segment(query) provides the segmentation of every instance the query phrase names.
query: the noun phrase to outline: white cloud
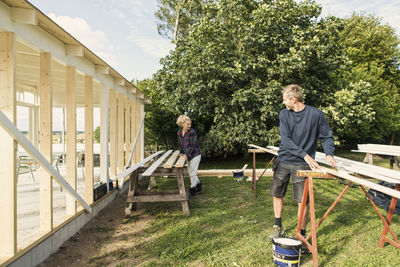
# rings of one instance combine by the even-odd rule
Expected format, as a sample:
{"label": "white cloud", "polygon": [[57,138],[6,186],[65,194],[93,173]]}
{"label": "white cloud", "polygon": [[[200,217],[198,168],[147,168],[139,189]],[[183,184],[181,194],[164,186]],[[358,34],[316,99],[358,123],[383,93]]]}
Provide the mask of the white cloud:
{"label": "white cloud", "polygon": [[117,65],[117,61],[114,55],[114,50],[112,45],[104,32],[97,30],[93,30],[90,26],[84,19],[77,17],[73,18],[68,16],[58,16],[51,12],[48,16],[73,36],[80,42],[96,54],[110,65],[115,66]]}
{"label": "white cloud", "polygon": [[127,33],[128,41],[133,43],[142,48],[145,53],[155,58],[165,57],[173,47],[169,40],[163,38],[158,35],[156,27],[156,20],[154,14],[156,7],[156,1],[140,0],[130,1],[132,0],[114,0],[103,3],[108,5],[109,10],[119,18],[129,27],[129,33]]}
{"label": "white cloud", "polygon": [[354,12],[364,12],[367,14],[372,14],[382,19],[382,23],[386,24],[386,23],[395,28],[397,35],[400,36],[400,2],[396,1],[386,0],[382,1],[364,0],[317,0],[318,3],[322,5],[322,16],[331,15],[344,18],[345,17],[349,17]]}
{"label": "white cloud", "polygon": [[142,35],[137,35],[133,34],[129,36],[129,39],[133,41],[147,53],[152,56],[157,58],[161,58],[166,56],[173,47],[173,46],[170,41],[166,39],[152,38],[148,36]]}

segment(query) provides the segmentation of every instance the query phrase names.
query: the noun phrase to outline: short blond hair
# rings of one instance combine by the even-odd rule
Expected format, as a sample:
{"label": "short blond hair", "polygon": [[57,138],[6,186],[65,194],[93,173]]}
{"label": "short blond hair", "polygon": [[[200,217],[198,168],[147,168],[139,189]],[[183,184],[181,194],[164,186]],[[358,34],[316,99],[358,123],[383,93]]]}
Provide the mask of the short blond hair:
{"label": "short blond hair", "polygon": [[302,89],[299,85],[293,84],[291,84],[287,86],[282,90],[282,95],[286,93],[289,98],[296,98],[299,102],[303,102],[303,98]]}
{"label": "short blond hair", "polygon": [[176,122],[178,126],[183,127],[183,124],[187,121],[189,120],[190,122],[191,120],[188,116],[183,114],[184,115],[181,115],[178,117]]}

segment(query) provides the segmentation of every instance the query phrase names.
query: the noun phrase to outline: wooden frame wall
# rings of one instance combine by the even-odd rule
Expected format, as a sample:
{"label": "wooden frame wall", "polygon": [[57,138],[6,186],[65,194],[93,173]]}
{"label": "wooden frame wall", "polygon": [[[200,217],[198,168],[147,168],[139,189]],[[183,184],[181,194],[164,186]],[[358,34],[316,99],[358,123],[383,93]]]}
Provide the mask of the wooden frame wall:
{"label": "wooden frame wall", "polygon": [[[0,176],[4,177],[2,185],[3,192],[0,196],[0,211],[5,220],[0,220],[2,232],[0,240],[0,265],[7,260],[7,265],[24,253],[18,248],[17,235],[17,185],[16,162],[17,140],[34,157],[48,173],[41,172],[40,187],[40,230],[48,233],[54,231],[53,212],[53,181],[58,181],[67,192],[66,197],[67,206],[65,211],[69,215],[77,213],[78,203],[91,213],[91,209],[76,192],[77,187],[76,136],[76,106],[82,104],[77,97],[77,89],[81,90],[81,81],[77,81],[77,73],[85,76],[85,134],[85,144],[86,148],[85,163],[86,190],[85,197],[90,204],[93,200],[93,157],[93,147],[91,143],[93,136],[93,96],[90,104],[90,86],[93,91],[93,81],[100,83],[101,91],[100,97],[101,113],[101,165],[101,180],[107,182],[110,166],[110,174],[117,175],[117,164],[120,171],[124,170],[124,161],[129,159],[132,143],[141,122],[139,109],[146,101],[142,93],[106,63],[52,21],[28,2],[22,1],[0,1],[0,109],[10,121],[0,127],[0,148],[8,154],[0,163]],[[67,182],[52,166],[52,112],[53,105],[66,105],[67,138],[66,143],[66,164]],[[16,127],[16,90],[22,91],[40,93],[40,106],[30,110],[30,143]],[[140,160],[143,148],[143,135],[137,142],[133,163]],[[109,97],[110,88],[114,88],[125,101],[117,101],[114,93],[114,104]],[[110,138],[110,160],[108,160],[108,134]],[[17,64],[17,53],[24,61]],[[41,134],[31,132],[33,128]],[[2,115],[2,122],[8,120]],[[140,98],[139,102],[135,99],[136,95]],[[108,95],[103,97],[103,91]],[[3,129],[13,129],[7,132]]]}

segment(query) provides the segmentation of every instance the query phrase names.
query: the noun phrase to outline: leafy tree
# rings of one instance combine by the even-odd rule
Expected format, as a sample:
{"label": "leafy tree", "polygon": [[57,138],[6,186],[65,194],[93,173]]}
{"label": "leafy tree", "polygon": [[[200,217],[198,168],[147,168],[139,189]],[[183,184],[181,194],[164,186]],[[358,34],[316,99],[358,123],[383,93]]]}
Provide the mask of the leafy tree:
{"label": "leafy tree", "polygon": [[96,143],[100,143],[100,126],[97,126],[94,132],[94,139]]}
{"label": "leafy tree", "polygon": [[177,139],[176,132],[178,128],[175,122],[176,122],[177,115],[167,110],[161,102],[161,97],[156,88],[153,80],[149,79],[145,79],[137,82],[137,87],[143,91],[147,95],[151,98],[152,102],[153,103],[145,105],[146,118],[144,123],[145,137],[145,144],[149,144],[156,149],[162,149],[177,148]]}
{"label": "leafy tree", "polygon": [[222,0],[208,2],[202,5],[203,16],[198,22],[190,26],[190,30],[185,39],[177,42],[176,49],[161,61],[163,67],[155,76],[156,85],[162,96],[161,102],[175,114],[186,113],[198,124],[198,131],[205,154],[212,155],[243,152],[248,143],[267,144],[279,144],[278,113],[282,109],[281,90],[283,86],[292,83],[297,83],[304,86],[307,104],[318,106],[326,104],[329,99],[325,96],[335,93],[339,89],[335,72],[343,63],[338,42],[342,21],[334,18],[317,20],[322,8],[312,1],[298,2],[292,0],[272,1],[238,0]]}
{"label": "leafy tree", "polygon": [[176,42],[178,40],[178,36],[183,36],[187,35],[189,30],[189,26],[197,22],[202,13],[202,0],[158,0],[158,9],[155,13],[158,20],[157,27],[159,34],[163,36],[171,39]]}
{"label": "leafy tree", "polygon": [[400,126],[400,119],[398,111],[400,107],[399,102],[400,98],[399,91],[400,66],[399,55],[399,40],[394,31],[389,25],[382,25],[379,19],[371,15],[359,14],[354,14],[349,18],[345,20],[345,26],[340,35],[340,43],[343,48],[343,55],[346,59],[346,63],[340,70],[340,82],[343,89],[335,94],[332,100],[332,106],[326,108],[328,115],[333,123],[333,127],[341,143],[353,146],[361,142],[393,143],[395,133],[399,134]]}

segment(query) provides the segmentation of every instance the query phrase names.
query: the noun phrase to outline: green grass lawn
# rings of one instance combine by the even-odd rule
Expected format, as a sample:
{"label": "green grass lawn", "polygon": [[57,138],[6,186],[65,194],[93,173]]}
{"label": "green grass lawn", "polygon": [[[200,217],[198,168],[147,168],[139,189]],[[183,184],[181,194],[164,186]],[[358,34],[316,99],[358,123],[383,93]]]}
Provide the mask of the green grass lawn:
{"label": "green grass lawn", "polygon": [[[133,249],[123,251],[124,257],[141,259],[145,266],[273,266],[272,257],[272,246],[268,238],[273,222],[272,199],[268,192],[272,177],[262,177],[257,186],[257,198],[254,199],[250,183],[233,181],[231,177],[218,178],[212,177],[201,178],[203,185],[203,193],[190,200],[190,217],[183,216],[180,203],[148,203],[144,205],[147,213],[157,217],[151,226],[139,234],[146,241],[136,245]],[[383,249],[377,248],[383,224],[360,188],[351,188],[319,228],[317,233],[319,262],[320,266],[400,266],[400,250],[388,244]],[[316,216],[319,220],[344,187],[336,180],[324,180],[320,179],[315,181]],[[293,202],[291,186],[289,186],[284,206],[283,223],[288,235],[294,236],[297,222],[297,203]],[[201,168],[237,168],[251,162],[251,158],[242,160],[236,159],[202,162]],[[156,190],[177,188],[175,179],[159,178],[157,182]],[[392,229],[400,238],[400,217],[395,214],[392,223]],[[312,266],[312,255],[306,255],[301,258],[302,266]],[[346,157],[351,156],[362,160],[363,154],[341,152],[340,156]],[[265,167],[268,156],[260,156],[257,164],[258,168]],[[134,216],[125,219],[128,224],[135,220]],[[385,216],[387,212],[380,210]]]}

